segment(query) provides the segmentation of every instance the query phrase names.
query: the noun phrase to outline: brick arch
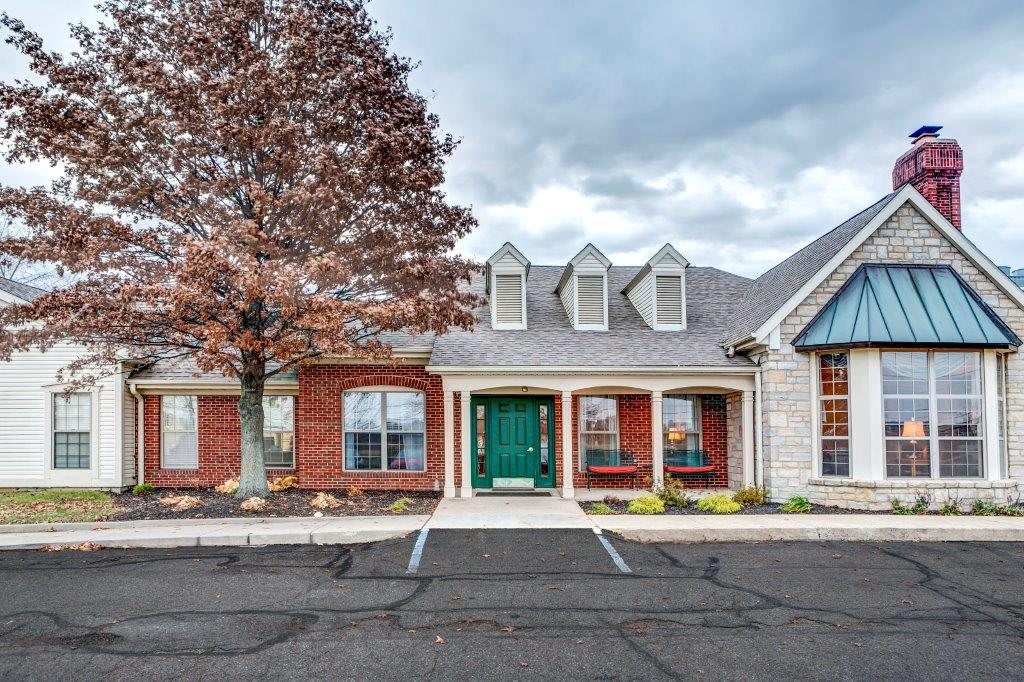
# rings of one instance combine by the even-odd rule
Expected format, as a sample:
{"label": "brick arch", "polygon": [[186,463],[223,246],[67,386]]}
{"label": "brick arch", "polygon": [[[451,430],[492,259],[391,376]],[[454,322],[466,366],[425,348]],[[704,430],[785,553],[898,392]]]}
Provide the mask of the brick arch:
{"label": "brick arch", "polygon": [[428,391],[428,381],[417,378],[399,374],[389,375],[357,376],[342,380],[335,386],[338,390],[343,391],[370,386],[378,386],[384,388],[396,387],[401,388],[407,388],[424,392]]}

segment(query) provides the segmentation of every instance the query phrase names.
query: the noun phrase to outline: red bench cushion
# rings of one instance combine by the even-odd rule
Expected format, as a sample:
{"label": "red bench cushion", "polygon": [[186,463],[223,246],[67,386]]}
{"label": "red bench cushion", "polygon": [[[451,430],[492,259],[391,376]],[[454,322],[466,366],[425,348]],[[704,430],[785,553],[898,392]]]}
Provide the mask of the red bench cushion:
{"label": "red bench cushion", "polygon": [[685,474],[696,474],[709,473],[715,470],[716,467],[712,465],[708,465],[704,466],[664,466],[665,471],[672,473]]}
{"label": "red bench cushion", "polygon": [[629,474],[635,473],[638,468],[636,465],[596,465],[594,466],[588,465],[587,470],[589,473],[614,475]]}

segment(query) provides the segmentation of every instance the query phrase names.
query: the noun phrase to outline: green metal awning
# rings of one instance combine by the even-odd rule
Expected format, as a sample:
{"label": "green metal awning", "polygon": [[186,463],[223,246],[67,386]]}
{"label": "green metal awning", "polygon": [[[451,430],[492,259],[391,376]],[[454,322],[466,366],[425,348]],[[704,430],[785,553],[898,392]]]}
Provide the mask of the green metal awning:
{"label": "green metal awning", "polygon": [[949,265],[907,265],[863,264],[797,337],[793,345],[800,350],[881,346],[904,346],[1013,348],[1021,345],[1021,340],[959,275]]}

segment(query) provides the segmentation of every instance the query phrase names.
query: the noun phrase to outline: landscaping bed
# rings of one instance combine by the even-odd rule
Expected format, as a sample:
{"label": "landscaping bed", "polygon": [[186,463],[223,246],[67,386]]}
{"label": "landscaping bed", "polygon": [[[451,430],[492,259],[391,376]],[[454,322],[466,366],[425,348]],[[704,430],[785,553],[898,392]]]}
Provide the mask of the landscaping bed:
{"label": "landscaping bed", "polygon": [[[0,524],[9,524],[214,518],[235,517],[253,518],[264,517],[311,517],[318,513],[325,517],[432,514],[439,501],[441,494],[432,492],[366,491],[332,491],[316,508],[311,504],[320,492],[292,489],[271,493],[266,499],[266,506],[257,511],[247,512],[242,507],[243,501],[233,495],[206,489],[159,489],[142,495],[88,490],[31,490],[0,492]],[[177,498],[181,503],[173,506],[164,502],[168,498]]]}
{"label": "landscaping bed", "polygon": [[[791,513],[783,511],[781,503],[764,503],[762,504],[744,506],[738,511],[731,513],[737,515],[754,515]],[[890,511],[872,511],[856,510],[837,507],[817,505],[812,504],[807,514],[890,514]],[[613,514],[627,514],[627,500],[610,501],[606,498],[605,502],[580,502],[582,507],[586,513],[591,514],[594,505],[606,504],[611,510]],[[692,503],[685,507],[666,506],[663,515],[714,515],[715,513],[699,509]]]}

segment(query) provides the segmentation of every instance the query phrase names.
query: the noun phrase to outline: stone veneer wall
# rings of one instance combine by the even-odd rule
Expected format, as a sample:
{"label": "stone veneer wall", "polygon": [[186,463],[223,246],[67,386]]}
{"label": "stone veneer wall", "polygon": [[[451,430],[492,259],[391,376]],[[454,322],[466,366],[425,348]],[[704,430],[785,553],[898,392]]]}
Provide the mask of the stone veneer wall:
{"label": "stone veneer wall", "polygon": [[[1024,337],[1024,312],[934,228],[910,203],[904,205],[782,322],[781,329],[781,350],[765,352],[760,358],[763,370],[762,376],[765,480],[774,499],[784,499],[795,494],[806,495],[819,503],[878,508],[887,507],[892,496],[908,497],[923,494],[937,498],[959,495],[964,499],[979,497],[1003,501],[1015,491],[983,481],[945,484],[905,486],[906,481],[846,482],[845,486],[832,481],[822,483],[814,469],[810,355],[795,351],[791,343],[861,263],[886,263],[947,264],[954,268],[1018,335]],[[1008,470],[1011,478],[1024,480],[1024,358],[1017,352],[1010,356],[1007,375],[1008,449]]]}
{"label": "stone veneer wall", "polygon": [[726,414],[728,450],[727,454],[728,482],[729,488],[735,490],[742,487],[743,445],[742,422],[742,392],[734,392],[726,395]]}

